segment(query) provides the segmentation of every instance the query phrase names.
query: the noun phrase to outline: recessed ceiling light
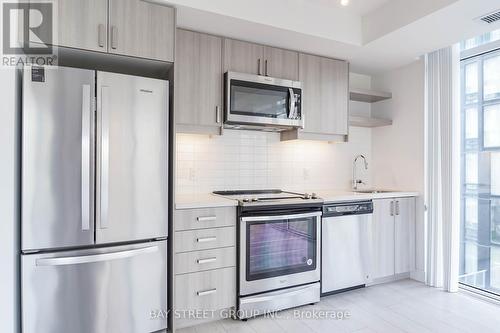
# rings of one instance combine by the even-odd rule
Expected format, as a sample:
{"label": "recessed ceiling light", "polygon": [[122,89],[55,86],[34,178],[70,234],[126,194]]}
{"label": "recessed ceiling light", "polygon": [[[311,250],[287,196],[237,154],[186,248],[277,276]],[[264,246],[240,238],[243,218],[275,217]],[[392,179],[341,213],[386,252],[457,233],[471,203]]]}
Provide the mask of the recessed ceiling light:
{"label": "recessed ceiling light", "polygon": [[341,0],[340,2],[342,6],[348,6],[350,1],[348,0]]}

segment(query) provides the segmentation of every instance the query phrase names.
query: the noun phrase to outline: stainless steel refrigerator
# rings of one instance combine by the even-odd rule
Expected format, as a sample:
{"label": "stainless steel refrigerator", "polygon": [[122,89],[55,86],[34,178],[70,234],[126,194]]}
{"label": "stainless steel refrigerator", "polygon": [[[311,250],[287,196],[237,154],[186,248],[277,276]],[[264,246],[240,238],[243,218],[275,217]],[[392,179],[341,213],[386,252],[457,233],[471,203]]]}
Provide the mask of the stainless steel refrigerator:
{"label": "stainless steel refrigerator", "polygon": [[153,332],[167,328],[167,318],[163,315],[167,309],[168,149],[168,81],[74,68],[54,67],[27,67],[23,69],[22,109],[21,198],[21,293],[23,333],[45,332],[66,333]]}

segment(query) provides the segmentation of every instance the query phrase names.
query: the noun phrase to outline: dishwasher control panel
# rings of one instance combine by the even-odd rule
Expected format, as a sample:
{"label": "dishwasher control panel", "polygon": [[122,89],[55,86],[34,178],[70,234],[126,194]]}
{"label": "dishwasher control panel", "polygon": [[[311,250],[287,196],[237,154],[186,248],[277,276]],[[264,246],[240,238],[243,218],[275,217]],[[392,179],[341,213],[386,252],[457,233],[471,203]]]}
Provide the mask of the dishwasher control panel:
{"label": "dishwasher control panel", "polygon": [[355,215],[358,214],[369,214],[373,213],[373,205],[372,201],[365,201],[361,202],[340,203],[325,205],[323,207],[323,217],[330,216]]}

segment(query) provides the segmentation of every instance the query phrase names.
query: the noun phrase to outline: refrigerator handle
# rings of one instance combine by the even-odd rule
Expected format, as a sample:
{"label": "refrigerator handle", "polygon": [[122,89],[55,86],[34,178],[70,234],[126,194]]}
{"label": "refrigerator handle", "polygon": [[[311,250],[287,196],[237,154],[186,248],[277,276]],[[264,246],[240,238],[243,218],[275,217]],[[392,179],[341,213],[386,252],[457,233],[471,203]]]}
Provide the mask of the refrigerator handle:
{"label": "refrigerator handle", "polygon": [[90,85],[82,85],[82,131],[81,154],[81,228],[84,232],[90,229],[90,184],[91,142],[90,144],[91,136],[91,89]]}
{"label": "refrigerator handle", "polygon": [[122,259],[138,256],[138,255],[152,253],[158,251],[158,246],[152,246],[148,247],[116,252],[106,253],[100,254],[88,255],[69,257],[41,258],[36,260],[36,266],[55,266],[70,265],[88,263],[92,263]]}
{"label": "refrigerator handle", "polygon": [[100,212],[99,216],[101,229],[106,229],[108,226],[108,212],[109,190],[109,97],[108,95],[109,87],[103,85],[101,88],[101,155],[100,182]]}

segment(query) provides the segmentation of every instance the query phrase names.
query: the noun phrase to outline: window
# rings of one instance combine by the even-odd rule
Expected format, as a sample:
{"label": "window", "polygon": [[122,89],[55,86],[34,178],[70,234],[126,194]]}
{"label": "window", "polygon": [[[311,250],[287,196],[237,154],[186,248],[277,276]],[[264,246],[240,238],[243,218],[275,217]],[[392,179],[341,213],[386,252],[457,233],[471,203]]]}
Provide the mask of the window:
{"label": "window", "polygon": [[[462,61],[462,164],[463,170],[461,178],[462,191],[461,251],[460,256],[460,283],[468,285],[500,296],[500,51],[494,51]],[[500,31],[489,34],[489,40],[500,39]],[[476,39],[467,41],[465,45],[469,46],[479,41]]]}
{"label": "window", "polygon": [[500,29],[499,29],[482,35],[474,38],[469,39],[461,43],[461,49],[463,50],[467,50],[486,44],[496,41],[500,40]]}

